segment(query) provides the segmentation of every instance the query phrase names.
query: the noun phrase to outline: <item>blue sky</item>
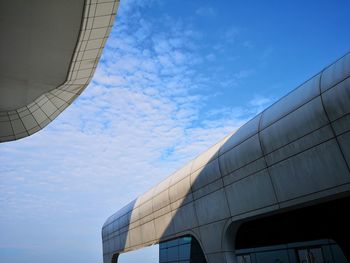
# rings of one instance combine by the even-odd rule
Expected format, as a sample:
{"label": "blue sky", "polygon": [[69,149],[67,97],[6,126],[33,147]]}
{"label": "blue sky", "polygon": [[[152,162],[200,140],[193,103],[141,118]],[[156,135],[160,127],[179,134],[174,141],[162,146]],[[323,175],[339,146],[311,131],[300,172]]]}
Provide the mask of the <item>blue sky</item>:
{"label": "blue sky", "polygon": [[[101,227],[107,217],[180,167],[221,138],[236,129],[259,112],[350,50],[349,1],[334,0],[306,1],[227,1],[123,0],[120,5],[116,22],[92,82],[81,96],[49,126],[30,137],[0,145],[0,262],[9,263],[26,262],[30,263],[53,262],[102,262]],[[124,262],[155,262],[155,248],[122,258]]]}

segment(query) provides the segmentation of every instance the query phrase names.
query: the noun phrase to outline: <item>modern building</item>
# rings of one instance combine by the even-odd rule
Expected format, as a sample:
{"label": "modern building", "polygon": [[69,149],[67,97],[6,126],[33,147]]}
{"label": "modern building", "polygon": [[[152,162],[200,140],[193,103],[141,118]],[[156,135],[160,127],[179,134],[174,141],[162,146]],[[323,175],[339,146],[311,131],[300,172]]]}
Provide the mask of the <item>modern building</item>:
{"label": "modern building", "polygon": [[238,263],[303,262],[314,263],[327,262],[331,263],[350,262],[350,96],[350,53],[349,53],[297,88],[176,172],[108,218],[102,229],[104,263],[117,263],[119,254],[159,243],[160,262],[179,262]]}
{"label": "modern building", "polygon": [[0,30],[1,34],[0,53],[0,142],[4,142],[19,139],[30,135],[40,130],[53,120],[79,96],[91,80],[100,58],[102,51],[113,25],[119,0],[38,0],[34,1],[16,0],[0,1]]}

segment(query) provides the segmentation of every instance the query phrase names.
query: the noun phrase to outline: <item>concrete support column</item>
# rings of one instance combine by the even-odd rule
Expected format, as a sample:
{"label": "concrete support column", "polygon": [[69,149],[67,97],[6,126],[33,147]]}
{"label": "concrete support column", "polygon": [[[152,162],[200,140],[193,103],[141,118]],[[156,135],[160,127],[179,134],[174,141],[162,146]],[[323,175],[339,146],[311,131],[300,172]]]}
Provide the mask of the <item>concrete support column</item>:
{"label": "concrete support column", "polygon": [[237,263],[235,254],[233,251],[229,252],[222,251],[220,252],[213,253],[209,254],[206,254],[207,262],[208,263]]}
{"label": "concrete support column", "polygon": [[105,263],[117,263],[118,261],[119,254],[113,254],[115,255],[110,254],[106,254],[105,256],[104,254],[103,261]]}
{"label": "concrete support column", "polygon": [[201,240],[202,248],[207,260],[207,263],[236,263],[235,246],[235,239],[237,231],[241,223],[233,222],[230,220],[223,220],[200,228]]}
{"label": "concrete support column", "polygon": [[114,254],[116,255],[113,255],[111,262],[113,263],[117,263],[118,261],[119,254]]}

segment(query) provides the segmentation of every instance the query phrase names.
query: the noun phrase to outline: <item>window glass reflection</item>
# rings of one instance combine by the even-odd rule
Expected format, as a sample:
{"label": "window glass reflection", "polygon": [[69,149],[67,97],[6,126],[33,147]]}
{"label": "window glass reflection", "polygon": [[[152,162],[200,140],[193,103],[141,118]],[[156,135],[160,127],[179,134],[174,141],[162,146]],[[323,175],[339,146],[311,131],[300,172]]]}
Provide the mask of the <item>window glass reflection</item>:
{"label": "window glass reflection", "polygon": [[236,250],[237,262],[240,263],[265,263],[269,262],[278,263],[348,263],[340,247],[333,240],[326,239],[322,240],[315,240],[311,241],[272,246],[250,248],[246,248],[243,250]]}
{"label": "window glass reflection", "polygon": [[298,250],[299,262],[302,263],[324,263],[324,261],[321,248],[312,248],[308,249],[302,249]]}
{"label": "window glass reflection", "polygon": [[167,249],[168,253],[168,261],[178,261],[179,259],[178,248],[179,250],[178,246],[175,246],[171,247]]}
{"label": "window glass reflection", "polygon": [[240,255],[242,256],[238,256],[237,259],[238,263],[251,263],[251,259],[250,255]]}
{"label": "window glass reflection", "polygon": [[189,244],[181,245],[179,248],[179,260],[189,260],[190,258],[190,244],[188,243]]}
{"label": "window glass reflection", "polygon": [[159,247],[159,255],[160,263],[206,263],[205,257],[198,243],[195,239],[190,236],[185,236],[179,238],[161,243]]}

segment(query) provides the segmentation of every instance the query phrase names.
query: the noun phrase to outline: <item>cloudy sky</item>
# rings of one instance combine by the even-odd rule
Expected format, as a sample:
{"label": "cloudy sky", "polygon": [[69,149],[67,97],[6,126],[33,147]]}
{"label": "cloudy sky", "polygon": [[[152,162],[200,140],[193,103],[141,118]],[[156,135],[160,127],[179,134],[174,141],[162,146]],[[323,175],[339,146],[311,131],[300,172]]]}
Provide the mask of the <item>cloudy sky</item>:
{"label": "cloudy sky", "polygon": [[[350,50],[349,1],[333,0],[311,1],[244,1],[230,0],[224,1],[122,0],[114,27],[93,80],[82,95],[52,123],[43,130],[27,138],[0,144],[0,262],[9,263],[79,262],[90,263],[102,262],[101,227],[107,217],[177,169],[224,136],[233,131],[262,110],[329,64]],[[152,248],[123,258],[120,262],[142,262],[156,262],[157,248]]]}

